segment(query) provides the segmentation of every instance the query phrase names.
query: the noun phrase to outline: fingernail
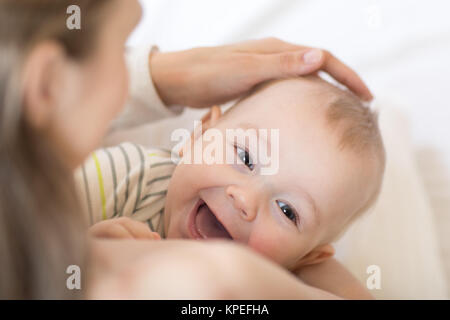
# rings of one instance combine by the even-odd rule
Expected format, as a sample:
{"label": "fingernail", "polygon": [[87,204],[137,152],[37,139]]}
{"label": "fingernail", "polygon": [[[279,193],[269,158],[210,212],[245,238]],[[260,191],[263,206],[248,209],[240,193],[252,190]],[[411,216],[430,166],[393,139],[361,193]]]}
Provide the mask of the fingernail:
{"label": "fingernail", "polygon": [[369,94],[366,98],[368,102],[373,102],[375,97],[371,94]]}
{"label": "fingernail", "polygon": [[320,61],[322,57],[322,51],[318,49],[314,49],[307,51],[303,56],[303,60],[305,63],[306,64],[314,64]]}

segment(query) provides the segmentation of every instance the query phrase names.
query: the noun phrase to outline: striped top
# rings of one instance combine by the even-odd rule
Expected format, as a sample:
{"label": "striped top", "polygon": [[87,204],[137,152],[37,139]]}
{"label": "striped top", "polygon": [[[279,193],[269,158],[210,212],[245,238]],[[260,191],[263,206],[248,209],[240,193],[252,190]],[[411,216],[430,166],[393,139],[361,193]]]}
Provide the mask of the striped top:
{"label": "striped top", "polygon": [[150,149],[131,143],[124,143],[115,147],[100,149],[92,153],[87,160],[75,173],[75,180],[80,199],[84,210],[88,216],[88,220],[90,225],[100,221],[117,217],[127,216],[136,220],[148,223],[151,230],[159,233],[164,239],[164,206],[168,187],[171,176],[176,165],[171,159],[171,150],[155,149]]}

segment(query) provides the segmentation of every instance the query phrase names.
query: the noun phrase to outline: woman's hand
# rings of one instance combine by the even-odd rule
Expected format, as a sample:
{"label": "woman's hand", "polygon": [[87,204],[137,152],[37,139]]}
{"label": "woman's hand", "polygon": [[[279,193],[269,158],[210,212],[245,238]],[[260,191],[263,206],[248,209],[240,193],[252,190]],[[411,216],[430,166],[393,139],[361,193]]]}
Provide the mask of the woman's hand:
{"label": "woman's hand", "polygon": [[209,107],[215,104],[221,104],[239,97],[247,92],[256,85],[267,80],[300,76],[314,73],[321,70],[326,72],[339,82],[347,87],[357,95],[364,100],[371,100],[372,96],[369,90],[361,79],[355,72],[332,55],[329,51],[290,44],[275,38],[259,39],[238,44],[215,47],[196,48],[184,51],[163,53],[155,52],[150,56],[150,67],[153,80],[161,98],[166,105],[181,105],[193,107]]}
{"label": "woman's hand", "polygon": [[151,231],[147,224],[137,221],[131,219],[127,217],[122,217],[113,219],[102,221],[93,225],[89,230],[89,235],[96,238],[126,239],[136,239],[157,240],[161,240],[160,235],[156,232]]}

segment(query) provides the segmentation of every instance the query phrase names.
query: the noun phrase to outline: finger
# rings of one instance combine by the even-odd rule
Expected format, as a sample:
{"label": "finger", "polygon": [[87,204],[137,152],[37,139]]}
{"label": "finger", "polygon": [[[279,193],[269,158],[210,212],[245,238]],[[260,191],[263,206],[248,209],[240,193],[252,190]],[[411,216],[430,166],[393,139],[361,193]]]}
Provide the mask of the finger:
{"label": "finger", "polygon": [[161,235],[160,237],[159,233],[155,232],[152,232],[152,236],[153,240],[161,240]]}
{"label": "finger", "polygon": [[119,224],[103,224],[105,225],[99,226],[96,228],[91,228],[90,233],[90,235],[99,238],[105,238],[126,239],[132,239],[133,237],[125,227]]}
{"label": "finger", "polygon": [[[325,58],[320,66],[316,65],[317,69],[313,69],[312,65],[299,65],[300,59],[292,52],[306,52],[304,51],[313,48],[292,44],[273,37],[269,38],[248,41],[229,46],[237,51],[244,53],[257,54],[281,54],[275,59],[281,59],[282,65],[288,66],[288,70],[276,70],[275,71],[275,78],[280,78],[284,77],[282,74],[287,74],[289,76],[304,75],[318,70],[319,68],[328,73],[339,82],[347,87],[362,99],[369,101],[374,98],[370,91],[359,76],[351,68],[347,66],[328,52],[324,52]],[[274,77],[267,77],[268,73],[263,73],[265,81]],[[295,68],[289,68],[291,64]],[[301,73],[296,73],[298,69]],[[280,71],[283,72],[280,76]]]}
{"label": "finger", "polygon": [[363,100],[368,101],[372,100],[373,96],[368,88],[358,74],[349,67],[343,63],[329,52],[325,52],[325,57],[321,70],[326,72],[336,80],[340,83],[344,85]]}
{"label": "finger", "polygon": [[274,79],[307,75],[317,72],[319,70],[323,70],[340,83],[344,85],[363,100],[371,100],[373,97],[370,91],[359,76],[349,67],[336,58],[331,54],[323,50],[317,49],[305,49],[305,50],[293,52],[285,52],[280,54],[266,55],[259,55],[259,58],[263,60],[259,65],[260,79],[258,80],[264,81]]}
{"label": "finger", "polygon": [[262,61],[258,65],[259,70],[261,73],[262,81],[273,79],[302,76],[310,74],[318,70],[324,64],[324,55],[321,49],[306,49],[305,50],[292,52],[284,52],[279,54],[265,55],[259,55],[259,57]]}
{"label": "finger", "polygon": [[130,219],[126,219],[126,220],[121,221],[122,226],[135,238],[142,239],[153,239],[153,232],[146,223],[141,222]]}
{"label": "finger", "polygon": [[239,52],[247,53],[268,54],[272,54],[286,52],[303,50],[308,49],[308,47],[297,45],[292,44],[276,38],[270,37],[272,38],[267,38],[247,41],[231,45],[229,47]]}
{"label": "finger", "polygon": [[111,223],[108,219],[107,221],[102,221],[95,224],[91,226],[88,230],[89,235],[96,237],[97,237],[103,233],[111,227]]}

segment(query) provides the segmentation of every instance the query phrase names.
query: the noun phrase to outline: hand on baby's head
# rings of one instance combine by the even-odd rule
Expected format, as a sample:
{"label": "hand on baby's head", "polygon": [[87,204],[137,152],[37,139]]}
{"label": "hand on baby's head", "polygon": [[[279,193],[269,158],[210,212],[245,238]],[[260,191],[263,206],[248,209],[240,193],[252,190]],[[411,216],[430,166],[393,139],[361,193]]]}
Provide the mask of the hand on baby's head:
{"label": "hand on baby's head", "polygon": [[[204,122],[204,129],[213,128],[222,134],[223,153],[216,156],[225,158],[229,151],[224,147],[229,145],[238,162],[230,164],[225,162],[208,164],[204,163],[192,165],[181,163],[175,170],[170,183],[166,208],[168,217],[167,236],[172,237],[192,238],[192,224],[203,238],[216,237],[219,233],[214,231],[219,227],[227,232],[227,238],[246,244],[291,270],[305,264],[317,263],[333,254],[328,245],[360,213],[373,203],[380,188],[384,166],[384,151],[375,115],[350,93],[343,91],[316,77],[287,80],[273,81],[259,87],[250,95],[240,101],[222,116],[216,114]],[[262,174],[263,164],[258,161],[259,151],[248,141],[253,138],[258,141],[257,147],[277,158],[278,170],[272,174]],[[252,129],[256,134],[245,138],[243,145],[228,137],[226,133],[230,129],[236,132]],[[192,148],[202,143],[205,151],[213,143],[204,136],[193,141]],[[264,134],[263,130],[270,132],[276,131],[278,135]]]}

